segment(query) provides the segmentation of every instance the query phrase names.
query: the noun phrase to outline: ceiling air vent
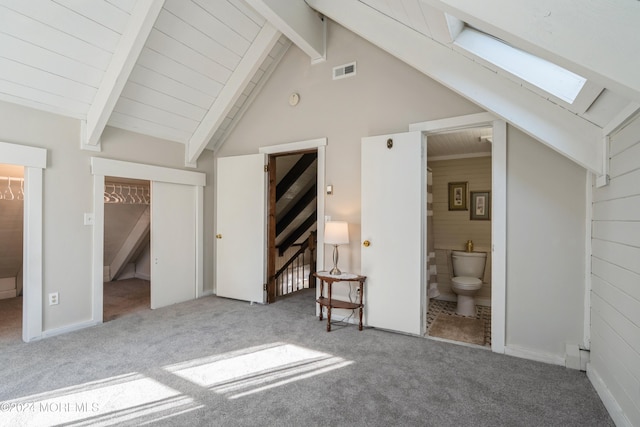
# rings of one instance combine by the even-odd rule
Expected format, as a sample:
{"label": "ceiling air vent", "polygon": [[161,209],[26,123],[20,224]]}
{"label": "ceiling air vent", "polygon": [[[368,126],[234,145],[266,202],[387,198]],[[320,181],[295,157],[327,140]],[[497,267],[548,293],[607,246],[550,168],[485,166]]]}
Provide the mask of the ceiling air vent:
{"label": "ceiling air vent", "polygon": [[333,80],[335,80],[355,76],[356,74],[356,62],[351,62],[353,63],[346,64],[339,66],[333,68]]}

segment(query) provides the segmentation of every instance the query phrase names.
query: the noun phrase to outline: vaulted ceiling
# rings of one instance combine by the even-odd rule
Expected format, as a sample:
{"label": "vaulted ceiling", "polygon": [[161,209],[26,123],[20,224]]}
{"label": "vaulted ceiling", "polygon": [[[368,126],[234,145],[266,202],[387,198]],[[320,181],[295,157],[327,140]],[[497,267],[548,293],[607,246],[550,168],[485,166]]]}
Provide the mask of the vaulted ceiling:
{"label": "vaulted ceiling", "polygon": [[[178,142],[185,145],[185,164],[193,165],[204,149],[217,149],[224,141],[292,43],[309,55],[311,63],[323,61],[326,24],[321,17],[329,18],[596,173],[606,174],[605,136],[640,108],[640,35],[635,28],[640,19],[640,2],[619,0],[615,2],[496,0],[481,2],[469,0],[23,0],[0,0],[0,100],[80,119],[82,126],[82,147],[100,151],[100,136],[107,125]],[[576,100],[568,103],[551,95],[472,49],[475,34],[494,38],[507,45],[558,65],[587,79]]]}

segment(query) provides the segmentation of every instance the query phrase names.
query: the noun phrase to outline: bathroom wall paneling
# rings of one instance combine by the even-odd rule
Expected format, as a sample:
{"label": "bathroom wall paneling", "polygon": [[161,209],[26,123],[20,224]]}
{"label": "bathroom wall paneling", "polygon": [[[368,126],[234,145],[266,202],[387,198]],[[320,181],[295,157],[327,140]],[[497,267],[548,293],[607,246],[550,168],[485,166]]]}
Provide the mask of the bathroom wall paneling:
{"label": "bathroom wall paneling", "polygon": [[469,158],[429,161],[429,166],[432,170],[433,176],[433,221],[439,289],[445,299],[447,295],[456,298],[450,288],[451,270],[450,250],[463,250],[467,240],[472,240],[474,245],[474,251],[487,252],[487,260],[483,282],[483,286],[478,292],[477,296],[480,303],[489,305],[491,300],[491,221],[470,220],[470,211],[448,211],[448,182],[468,182],[468,191],[490,191],[492,187],[491,156]]}

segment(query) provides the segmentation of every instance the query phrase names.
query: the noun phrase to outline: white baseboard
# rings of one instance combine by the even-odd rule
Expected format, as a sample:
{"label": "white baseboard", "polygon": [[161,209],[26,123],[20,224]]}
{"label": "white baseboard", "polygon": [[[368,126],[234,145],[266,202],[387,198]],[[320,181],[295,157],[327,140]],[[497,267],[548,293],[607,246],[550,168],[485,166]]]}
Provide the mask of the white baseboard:
{"label": "white baseboard", "polygon": [[[357,325],[359,324],[359,312],[355,309],[353,315],[345,315],[339,313],[344,310],[334,308],[332,311],[331,322],[344,322]],[[323,313],[323,322],[326,322],[327,316],[326,307]],[[364,317],[363,318],[363,325],[365,324]],[[320,315],[318,311],[317,316]],[[337,314],[336,311],[340,311]]]}
{"label": "white baseboard", "polygon": [[587,377],[588,377],[608,412],[617,427],[633,427],[631,422],[624,413],[622,409],[596,370],[593,368],[590,362],[587,366]]}
{"label": "white baseboard", "polygon": [[45,331],[42,332],[42,338],[46,338],[50,337],[64,334],[86,328],[95,326],[101,323],[93,320],[84,322],[62,327]]}
{"label": "white baseboard", "polygon": [[16,289],[12,289],[14,290],[8,290],[0,291],[0,299],[4,299],[15,298],[17,295]]}
{"label": "white baseboard", "polygon": [[564,357],[556,355],[522,347],[511,345],[506,345],[505,348],[505,354],[512,356],[545,363],[556,365],[565,366],[565,361]]}
{"label": "white baseboard", "polygon": [[149,274],[148,274],[136,272],[134,276],[136,277],[134,278],[150,281],[151,279]]}

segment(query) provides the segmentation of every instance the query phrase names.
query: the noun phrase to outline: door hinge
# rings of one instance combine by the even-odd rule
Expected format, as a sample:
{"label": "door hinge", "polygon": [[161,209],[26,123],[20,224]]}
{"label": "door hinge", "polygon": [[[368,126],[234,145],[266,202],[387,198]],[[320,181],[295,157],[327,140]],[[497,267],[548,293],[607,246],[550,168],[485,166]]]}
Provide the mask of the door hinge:
{"label": "door hinge", "polygon": [[263,286],[263,291],[267,291],[267,284],[266,282]]}
{"label": "door hinge", "polygon": [[267,164],[265,165],[264,166],[264,172],[269,172],[269,165]]}

